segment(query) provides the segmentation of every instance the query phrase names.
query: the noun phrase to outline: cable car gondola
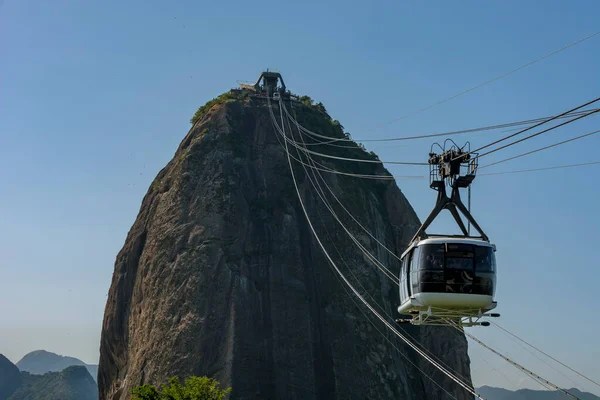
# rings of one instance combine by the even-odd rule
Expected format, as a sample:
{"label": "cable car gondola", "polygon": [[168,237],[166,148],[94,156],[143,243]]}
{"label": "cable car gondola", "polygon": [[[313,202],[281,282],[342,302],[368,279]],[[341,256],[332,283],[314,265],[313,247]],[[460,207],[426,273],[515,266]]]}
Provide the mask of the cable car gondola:
{"label": "cable car gondola", "polygon": [[[411,317],[396,320],[400,323],[410,323],[414,325],[445,325],[455,324],[466,326],[482,325],[487,326],[488,322],[478,322],[482,316],[500,316],[488,312],[498,305],[494,300],[496,285],[496,274],[495,245],[491,243],[460,199],[459,189],[469,187],[475,177],[477,166],[477,156],[453,144],[449,151],[444,150],[441,155],[430,153],[430,187],[438,191],[437,203],[430,215],[417,232],[406,250],[401,256],[401,267],[399,281],[400,304],[398,308],[399,314]],[[447,209],[451,212],[464,235],[427,235],[425,231],[442,209]],[[482,236],[470,236],[457,210],[461,212]],[[453,188],[450,198],[446,194],[446,183]],[[467,173],[461,177],[461,163],[467,167]]]}

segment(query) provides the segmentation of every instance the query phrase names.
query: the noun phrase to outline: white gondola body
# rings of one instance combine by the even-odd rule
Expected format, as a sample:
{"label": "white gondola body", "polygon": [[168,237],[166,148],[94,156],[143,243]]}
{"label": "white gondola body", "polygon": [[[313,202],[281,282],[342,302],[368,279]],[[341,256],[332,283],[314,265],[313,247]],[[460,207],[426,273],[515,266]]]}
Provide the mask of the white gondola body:
{"label": "white gondola body", "polygon": [[445,324],[445,319],[460,320],[478,318],[496,307],[494,299],[496,279],[495,246],[486,241],[474,238],[454,237],[436,237],[416,241],[401,256],[402,263],[399,282],[401,303],[398,309],[399,314],[413,316],[412,324]]}

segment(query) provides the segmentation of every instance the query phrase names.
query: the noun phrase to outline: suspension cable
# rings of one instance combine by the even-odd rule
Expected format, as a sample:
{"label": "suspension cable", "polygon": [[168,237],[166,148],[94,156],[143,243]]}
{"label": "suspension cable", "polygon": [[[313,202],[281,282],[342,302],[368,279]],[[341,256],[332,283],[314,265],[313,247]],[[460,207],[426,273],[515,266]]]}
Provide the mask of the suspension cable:
{"label": "suspension cable", "polygon": [[[357,174],[344,172],[322,166],[321,168],[307,164],[292,155],[290,155],[294,160],[310,168],[316,169],[325,172],[347,176],[363,179],[382,180],[392,179],[415,180],[423,180],[428,178],[426,175],[389,175],[367,174]],[[591,162],[547,167],[531,169],[507,171],[488,173],[480,173],[476,176],[489,176],[513,174],[551,170],[558,169],[563,169],[575,167],[595,165],[600,165],[600,161]],[[317,165],[317,162],[313,160]]]}
{"label": "suspension cable", "polygon": [[[380,261],[361,244],[356,238],[346,227],[342,222],[335,212],[331,206],[326,200],[323,193],[319,182],[317,182],[318,190],[316,186],[315,187],[320,198],[324,203],[335,219],[355,244],[363,253],[367,258],[370,261],[392,282],[396,285],[398,285],[397,279],[395,278],[395,274],[391,271]],[[310,181],[314,186],[314,182]]]}
{"label": "suspension cable", "polygon": [[[313,151],[308,149],[301,145],[297,142],[290,138],[286,137],[286,142],[291,144],[295,147],[301,147],[304,152],[308,153],[322,157],[341,160],[345,161],[349,161],[367,163],[381,164],[388,163],[386,164],[406,165],[410,165],[425,166],[429,165],[428,163],[418,162],[389,161],[373,160],[344,157],[336,156]],[[283,117],[283,111],[282,113],[282,119]],[[270,105],[270,98],[269,103]]]}
{"label": "suspension cable", "polygon": [[[284,141],[286,153],[288,156],[288,162],[292,178],[299,202],[311,231],[317,242],[328,260],[345,283],[369,310],[379,319],[397,336],[429,362],[470,393],[481,399],[486,400],[471,388],[431,358],[417,347],[399,332],[368,303],[364,298],[348,280],[328,253],[320,239],[310,219],[300,192],[293,168],[291,160],[289,156],[288,142]],[[283,113],[281,113],[282,127],[283,125]],[[270,99],[268,99],[269,105],[271,109]]]}
{"label": "suspension cable", "polygon": [[553,365],[547,360],[542,358],[537,354],[530,349],[525,346],[521,343],[520,343],[512,337],[509,336],[509,339],[517,344],[526,351],[538,360],[540,361],[568,380],[570,381],[576,386],[579,384],[576,382],[570,377]]}
{"label": "suspension cable", "polygon": [[368,163],[382,164],[386,163],[389,164],[406,165],[410,165],[425,166],[429,165],[428,163],[418,162],[412,162],[392,161],[370,160],[342,157],[325,154],[313,151],[308,149],[304,149],[305,152],[322,157],[336,159],[340,160],[349,161]]}
{"label": "suspension cable", "polygon": [[[362,308],[358,304],[343,282],[337,274],[334,274],[341,285],[344,291],[358,310],[360,311],[363,316],[379,334],[381,336],[408,362],[435,385],[447,394],[452,399],[457,400],[457,399],[420,368],[389,339],[375,324]],[[350,267],[335,244],[333,237],[330,233],[318,209],[317,212],[327,235],[331,239],[330,242],[336,251],[339,257],[347,268],[350,273],[358,284],[380,309],[385,313],[384,309],[363,286]],[[434,357],[435,355],[400,327],[407,336],[408,336]],[[466,381],[468,380],[462,376],[455,371],[454,372],[460,377]],[[449,368],[451,368],[440,359],[437,360]],[[280,142],[282,146],[284,145]],[[390,318],[390,316],[386,314]]]}
{"label": "suspension cable", "polygon": [[550,386],[556,390],[558,390],[564,393],[574,399],[579,400],[579,398],[549,381],[545,379],[526,368],[504,355],[484,343],[471,334],[462,329],[456,325],[453,321],[447,320],[453,327],[463,333],[470,338],[485,348],[502,358],[513,366],[529,375],[539,382]]}
{"label": "suspension cable", "polygon": [[536,350],[554,361],[585,379],[599,387],[600,387],[600,383],[588,377],[577,371],[565,364],[531,344],[496,323],[492,321],[490,322],[503,331],[512,336],[520,341]]}
{"label": "suspension cable", "polygon": [[479,167],[479,169],[485,168],[505,162],[539,152],[548,149],[555,147],[577,140],[599,133],[600,133],[600,129],[592,132],[582,135],[563,141],[550,145],[530,151],[508,158],[489,164]]}
{"label": "suspension cable", "polygon": [[[471,151],[468,153],[476,153],[484,149],[492,146],[501,142],[509,139],[520,134],[535,128],[546,123],[559,118],[570,113],[593,103],[600,101],[600,97],[569,110],[550,118],[544,120],[527,128],[524,129],[488,144]],[[597,111],[597,109],[594,109],[583,115],[584,116],[590,115]]]}
{"label": "suspension cable", "polygon": [[457,94],[439,101],[419,110],[412,112],[371,129],[368,130],[370,131],[374,130],[401,120],[420,113],[430,109],[468,93],[493,82],[510,75],[518,71],[554,55],[593,37],[600,34],[600,31],[598,31],[563,47],[525,64],[519,67],[501,75],[499,75],[487,81],[463,91]]}
{"label": "suspension cable", "polygon": [[[294,160],[310,168],[316,169],[325,172],[353,177],[363,179],[385,180],[390,179],[421,180],[429,178],[425,175],[389,175],[367,174],[357,174],[344,172],[329,168],[321,168],[309,165],[291,155]],[[563,169],[575,167],[595,165],[600,165],[600,161],[595,161],[593,162],[581,163],[575,164],[555,166],[531,169],[507,171],[488,173],[480,173],[476,176],[488,176],[503,175],[521,173],[533,172],[558,169]],[[314,162],[318,164],[315,160]]]}
{"label": "suspension cable", "polygon": [[[453,326],[460,331],[489,350],[500,356],[514,366],[520,369],[536,379],[541,381],[551,386],[576,399],[577,397],[546,380],[545,379],[521,366],[507,357],[496,351],[492,348],[486,345],[482,342],[477,339],[472,335],[459,328],[454,324]],[[366,250],[353,236],[344,226],[337,215],[333,210],[331,206],[324,197],[324,193],[322,190],[322,188],[319,190],[308,174],[306,167],[313,167],[313,173],[316,179],[317,175],[314,171],[320,169],[305,163],[300,160],[296,159],[296,160],[301,162],[314,188],[316,189],[319,196],[329,210],[336,219],[342,226],[355,242],[364,253]],[[327,253],[313,228],[303,204],[300,195],[294,175],[293,170],[291,163],[289,150],[287,148],[287,140],[285,141],[285,149],[288,156],[288,161],[296,189],[299,199],[303,207],[303,210],[310,226],[313,231],[313,233],[316,237],[322,249],[327,255],[330,262],[335,265]],[[397,258],[399,258],[380,242],[363,227],[354,217],[343,205],[335,195],[331,189],[320,174],[319,172],[318,174],[326,187],[334,197],[336,200],[342,207],[354,220],[358,225],[381,245],[392,254]],[[574,370],[557,360],[538,349],[523,340],[519,338],[515,335],[505,330],[505,329],[494,323],[498,327],[503,330],[520,340],[546,355],[554,360],[558,362],[562,365],[577,373],[577,374],[598,385],[598,383],[588,378]],[[380,320],[381,320],[387,325],[390,324],[383,320],[381,316],[366,303],[360,294],[354,289],[340,272],[338,269],[338,272],[355,293],[371,310],[373,312],[378,316]],[[528,153],[526,154],[530,154],[548,148],[553,147],[581,138],[600,132],[600,130],[594,132],[571,139],[540,149]],[[300,126],[296,120],[292,118],[286,110],[289,119],[296,124],[297,127],[300,134],[302,133]],[[567,123],[571,122],[585,116],[592,114],[591,112],[580,117],[566,122]],[[282,123],[282,127],[284,127],[283,114],[280,109]],[[306,156],[310,164],[312,161],[310,155],[306,154]],[[376,261],[381,264],[378,260],[377,260],[367,251],[368,254]],[[287,136],[284,129],[283,133],[283,137],[287,139]],[[280,107],[284,109],[284,106],[280,102]],[[302,150],[309,154],[311,152],[306,152],[306,148],[302,149]],[[524,155],[519,155],[521,156],[514,157],[509,159],[517,158]],[[298,156],[300,156],[299,150],[297,147]],[[291,128],[289,125],[289,120],[288,122],[288,126],[291,132]],[[398,336],[399,333],[392,328]],[[371,320],[367,318],[370,323],[372,324]],[[542,132],[535,134],[538,135],[544,132]],[[317,181],[317,184],[320,188],[320,185]],[[373,326],[381,333],[374,325]],[[472,393],[477,396],[479,396],[475,393]],[[508,159],[507,159],[503,161],[508,161]],[[489,165],[498,164],[496,163],[492,164]],[[521,140],[526,140],[526,138]],[[303,142],[304,146],[306,144]],[[393,279],[392,281],[396,283]],[[559,126],[554,127],[554,128],[558,127]],[[272,114],[272,108],[271,111]]]}
{"label": "suspension cable", "polygon": [[[325,186],[336,201],[342,208],[352,219],[359,227],[380,245],[385,250],[399,261],[401,261],[400,257],[398,257],[396,253],[388,248],[388,247],[381,242],[355,218],[353,214],[346,208],[335,194],[327,184],[323,178],[320,174],[318,174],[323,182]],[[300,124],[295,120],[290,118],[288,114],[288,118],[295,123],[299,130]]]}
{"label": "suspension cable", "polygon": [[596,111],[591,111],[588,113],[574,118],[559,124],[536,133],[507,144],[491,150],[478,156],[478,157],[482,157],[511,146],[524,141],[540,135],[547,132],[576,121],[596,113],[600,111],[600,109]]}
{"label": "suspension cable", "polygon": [[[393,272],[391,271],[382,263],[365,248],[345,226],[337,215],[333,209],[323,196],[319,190],[317,188],[317,193],[328,209],[336,220],[344,230],[348,234],[351,239],[363,253],[384,275],[394,283],[397,284],[395,276]],[[308,171],[306,171],[307,175],[310,180],[310,175],[308,175]],[[320,185],[317,181],[317,184],[320,189]],[[315,184],[311,180],[311,183]],[[281,108],[283,106],[280,104]],[[298,153],[299,157],[301,155]],[[283,133],[285,134],[285,130]],[[290,132],[292,135],[294,134]],[[282,122],[283,125],[283,119]]]}
{"label": "suspension cable", "polygon": [[523,170],[509,171],[492,173],[488,173],[478,174],[478,176],[483,176],[500,175],[520,173],[539,171],[569,168],[583,166],[596,165],[600,164],[600,161],[596,161],[592,162],[574,164],[557,166],[541,168],[529,169]]}
{"label": "suspension cable", "polygon": [[[342,175],[365,179],[382,180],[407,179],[424,179],[428,177],[425,175],[393,175],[371,174],[359,174],[339,171],[325,166],[324,164],[318,162],[311,158],[311,162],[316,165],[310,165],[299,159],[291,155],[292,158],[301,164],[313,169],[325,172]],[[304,148],[299,150],[304,151]]]}
{"label": "suspension cable", "polygon": [[[543,118],[539,118],[515,122],[493,125],[447,132],[410,136],[399,137],[379,139],[352,139],[356,142],[376,142],[399,141],[418,139],[437,137],[455,135],[468,133],[479,132],[512,127],[540,122],[548,119],[552,117],[545,117]],[[594,108],[590,110],[576,111],[559,117],[559,119],[580,115],[587,112],[595,110]],[[350,139],[342,139],[346,141]]]}
{"label": "suspension cable", "polygon": [[[304,168],[306,174],[314,189],[318,192],[320,191],[324,196],[319,196],[330,212],[334,213],[333,209],[329,202],[324,198],[325,194],[318,183],[318,175],[323,184],[336,199],[342,208],[347,211],[354,220],[354,218],[337,198],[320,173],[315,173],[313,168],[313,175],[315,179],[314,182],[312,179],[306,168]],[[384,309],[364,287],[352,271],[352,270],[342,256],[334,241],[332,239],[331,243],[338,254],[340,258],[359,285],[365,292],[388,318],[393,319],[390,315],[386,313]],[[436,356],[421,343],[401,327],[399,327],[403,332],[425,351],[427,352],[439,362],[465,381],[469,380],[463,376],[455,370],[454,370],[442,360]],[[391,343],[387,338],[366,315],[358,305],[352,296],[349,294],[344,286],[344,289],[351,299],[354,304],[371,324],[395,349],[399,351],[400,350]],[[453,398],[455,398],[432,379],[426,375],[433,383]],[[323,219],[319,212],[320,217],[327,235],[331,237],[329,231],[324,223]],[[402,353],[400,354],[421,372],[425,373],[419,368]],[[367,233],[383,246],[380,242],[367,231],[359,222],[355,220]],[[306,155],[309,162],[313,162],[310,156]],[[307,163],[301,163],[306,167],[311,167]],[[338,222],[343,226],[342,222],[338,218]],[[392,251],[391,254],[398,258]],[[398,285],[397,281],[393,282]]]}
{"label": "suspension cable", "polygon": [[[307,170],[306,171],[306,166],[312,166],[309,164],[302,163],[308,178],[310,179],[312,186],[316,189],[317,193],[327,208],[344,229],[351,238],[365,254],[365,250],[371,256],[370,258],[372,262],[377,261],[353,236],[345,227],[331,206],[328,202],[324,197],[324,193],[322,188],[320,188],[320,185],[317,180],[317,186],[315,186],[315,182],[310,177]],[[500,356],[515,366],[532,376],[538,380],[543,382],[555,388],[576,399],[577,398],[565,390],[562,389],[534,373],[521,366],[507,357],[501,354],[477,339],[473,336],[460,329],[456,325],[452,325],[458,329],[469,337],[496,354]],[[354,217],[343,205],[335,195],[331,189],[324,180],[320,173],[315,173],[316,168],[312,170],[316,180],[318,174],[319,175],[324,184],[336,200],[349,215],[353,218],[355,222],[381,245],[392,254],[397,258],[398,258],[395,254],[388,249],[364,228]],[[303,206],[304,211],[308,221],[311,226],[313,233],[317,238],[317,240],[321,246],[322,250],[327,254],[311,224],[306,211]],[[294,177],[293,170],[291,163],[289,150],[287,148],[287,141],[283,141],[285,142],[285,149],[288,156],[288,163],[290,164],[290,168],[292,172],[292,176]],[[302,133],[300,126],[297,121],[290,117],[288,112],[288,117],[291,121],[295,123],[297,127],[300,134]],[[294,178],[294,182],[299,199],[302,204],[302,202],[295,178]],[[355,289],[350,285],[349,285],[355,292],[359,298],[365,302],[361,295],[355,291]],[[284,127],[283,114],[280,109],[282,122],[282,127]],[[313,162],[312,161],[310,155],[306,154],[309,163]],[[284,139],[287,136],[283,130]],[[289,126],[289,120],[288,122],[288,126],[292,132],[291,126]],[[299,150],[297,147],[298,157],[300,154]],[[330,261],[330,262],[334,262],[327,255]],[[284,108],[283,107],[280,101],[280,107]],[[377,314],[377,312],[368,307]],[[347,285],[350,283],[346,281]],[[380,315],[377,316],[382,319]],[[369,318],[368,321],[372,323]],[[302,136],[300,135],[302,140]],[[377,330],[377,328],[373,325]]]}

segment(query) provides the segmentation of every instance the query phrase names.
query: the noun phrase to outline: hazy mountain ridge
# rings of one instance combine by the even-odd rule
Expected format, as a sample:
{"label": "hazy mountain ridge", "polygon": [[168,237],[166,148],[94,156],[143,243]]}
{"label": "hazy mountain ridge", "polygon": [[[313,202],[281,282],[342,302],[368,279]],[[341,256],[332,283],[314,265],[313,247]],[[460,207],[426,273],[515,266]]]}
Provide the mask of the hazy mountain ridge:
{"label": "hazy mountain ridge", "polygon": [[25,372],[20,372],[23,376],[23,384],[6,400],[94,400],[98,399],[98,391],[96,383],[88,371],[84,366],[70,366],[59,372],[49,372],[43,375],[36,375]]}
{"label": "hazy mountain ridge", "polygon": [[[488,400],[553,400],[559,398],[564,398],[567,396],[564,393],[555,391],[546,391],[540,390],[522,389],[515,391],[500,388],[485,386],[478,388],[478,393]],[[576,396],[581,400],[600,400],[600,397],[588,392],[582,392],[575,388],[565,389],[570,393]]]}
{"label": "hazy mountain ridge", "polygon": [[16,365],[20,371],[29,372],[30,374],[41,375],[50,372],[59,372],[70,366],[85,366],[95,382],[97,379],[97,375],[98,365],[87,364],[77,358],[59,355],[45,350],[37,350],[29,353],[16,363]]}
{"label": "hazy mountain ridge", "polygon": [[96,383],[84,365],[69,366],[59,372],[49,372],[43,375],[33,374],[23,371],[19,371],[18,367],[0,353],[0,400],[98,400],[98,391]]}

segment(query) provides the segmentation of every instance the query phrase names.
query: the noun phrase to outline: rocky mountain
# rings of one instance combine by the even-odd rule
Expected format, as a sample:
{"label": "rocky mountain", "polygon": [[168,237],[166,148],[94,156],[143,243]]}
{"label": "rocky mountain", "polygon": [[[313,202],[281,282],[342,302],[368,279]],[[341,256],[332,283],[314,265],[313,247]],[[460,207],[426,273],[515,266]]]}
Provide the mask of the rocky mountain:
{"label": "rocky mountain", "polygon": [[[559,398],[568,398],[563,392],[555,391],[545,391],[539,390],[521,389],[516,391],[512,391],[501,388],[484,386],[478,389],[478,391],[482,396],[488,400],[553,400]],[[587,392],[582,392],[574,388],[566,389],[566,390],[581,400],[600,400],[600,397],[599,397]]]}
{"label": "rocky mountain", "polygon": [[51,372],[41,375],[37,375],[22,371],[5,357],[0,354],[0,400],[98,400],[98,391],[96,383],[88,371],[84,366],[71,366],[59,372]]}
{"label": "rocky mountain", "polygon": [[22,383],[22,379],[21,374],[19,370],[11,361],[7,359],[4,355],[0,354],[0,400],[6,400],[20,387]]}
{"label": "rocky mountain", "polygon": [[[230,92],[198,110],[194,124],[167,165],[158,174],[142,201],[140,211],[116,260],[103,323],[98,381],[101,400],[125,400],[132,388],[143,383],[160,384],[171,376],[208,375],[233,388],[230,398],[235,399],[448,399],[446,391],[459,400],[473,398],[390,334],[381,335],[364,315],[365,307],[357,307],[328,262],[310,230],[295,191],[281,137],[274,128],[266,101]],[[416,214],[393,180],[372,180],[324,172],[324,179],[348,210],[381,241],[400,255],[420,224]],[[299,188],[310,218],[328,250],[346,275],[388,314],[394,316],[398,301],[398,287],[368,262],[318,198],[300,164],[294,162]],[[470,373],[466,338],[454,329],[406,327],[407,332],[469,382]],[[341,125],[326,114],[323,107],[303,99],[288,106],[303,126],[324,136],[345,137]],[[371,251],[396,274],[399,262],[356,226],[336,203],[334,208],[367,250]],[[319,157],[322,166],[359,174],[391,174],[379,163],[356,163]],[[313,151],[367,160],[378,160],[352,143],[348,148],[312,144]]]}
{"label": "rocky mountain", "polygon": [[88,371],[95,381],[97,378],[97,370],[98,366],[87,364],[77,358],[64,356],[43,350],[37,350],[27,354],[16,364],[19,370],[28,372],[32,374],[36,374],[40,375],[49,372],[58,372],[70,366],[85,366]]}

